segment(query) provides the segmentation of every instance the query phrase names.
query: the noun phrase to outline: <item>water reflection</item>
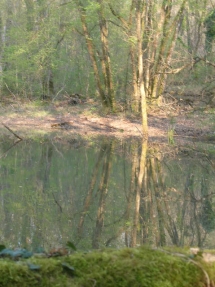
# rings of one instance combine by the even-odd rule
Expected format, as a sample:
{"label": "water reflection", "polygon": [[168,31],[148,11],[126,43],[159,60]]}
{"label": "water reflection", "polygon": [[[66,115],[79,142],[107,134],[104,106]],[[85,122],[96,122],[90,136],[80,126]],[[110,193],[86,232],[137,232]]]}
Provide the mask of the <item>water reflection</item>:
{"label": "water reflection", "polygon": [[174,244],[180,246],[196,246],[214,248],[215,223],[214,188],[214,176],[215,158],[212,153],[183,148],[178,151],[174,148],[159,147],[135,140],[123,141],[104,138],[88,141],[74,137],[68,140],[54,139],[40,139],[36,141],[23,141],[11,149],[7,149],[14,143],[9,139],[4,139],[0,144],[0,155],[4,155],[0,161],[0,204],[0,242],[10,246],[16,247],[20,246],[32,249],[42,246],[46,249],[56,246],[64,245],[69,240],[75,243],[78,249],[85,249],[100,248],[106,246],[116,247],[133,246],[144,244],[159,246],[170,245]]}

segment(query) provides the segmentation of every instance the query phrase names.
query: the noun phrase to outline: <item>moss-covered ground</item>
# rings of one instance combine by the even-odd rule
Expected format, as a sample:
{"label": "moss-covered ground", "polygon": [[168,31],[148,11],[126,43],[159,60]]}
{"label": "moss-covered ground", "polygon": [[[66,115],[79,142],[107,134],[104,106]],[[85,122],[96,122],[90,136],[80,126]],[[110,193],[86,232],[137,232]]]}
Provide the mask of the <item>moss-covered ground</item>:
{"label": "moss-covered ground", "polygon": [[78,252],[68,256],[64,256],[53,258],[41,258],[33,257],[16,261],[4,258],[0,258],[0,286],[22,287],[37,286],[48,286],[57,287],[55,286],[102,287],[159,287],[189,287],[208,286],[207,274],[209,274],[212,283],[214,279],[215,264],[203,263],[200,256],[192,259],[187,255],[178,256],[178,254],[172,253],[168,249],[168,253],[161,251],[142,247],[133,249],[111,250],[95,251],[87,253],[80,253]]}

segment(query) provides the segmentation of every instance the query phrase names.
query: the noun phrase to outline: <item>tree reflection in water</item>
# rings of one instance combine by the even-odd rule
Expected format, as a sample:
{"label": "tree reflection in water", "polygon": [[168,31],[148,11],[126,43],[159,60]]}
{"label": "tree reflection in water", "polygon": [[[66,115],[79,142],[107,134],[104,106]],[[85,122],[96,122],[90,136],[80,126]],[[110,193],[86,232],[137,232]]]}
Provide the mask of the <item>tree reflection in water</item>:
{"label": "tree reflection in water", "polygon": [[[53,246],[65,245],[68,240],[74,242],[78,249],[89,249],[93,248],[133,246],[144,244],[155,246],[173,245],[184,246],[214,247],[215,212],[214,199],[214,167],[215,159],[211,154],[186,148],[181,150],[173,147],[165,147],[161,149],[156,145],[148,144],[146,140],[142,142],[135,140],[121,140],[102,138],[88,141],[75,137],[64,142],[48,140],[22,142],[7,152],[0,162],[0,200],[1,204],[0,215],[0,241],[7,245],[26,247],[31,250],[41,246],[47,249]],[[3,155],[10,145],[10,139],[5,139],[0,146],[0,151]]]}

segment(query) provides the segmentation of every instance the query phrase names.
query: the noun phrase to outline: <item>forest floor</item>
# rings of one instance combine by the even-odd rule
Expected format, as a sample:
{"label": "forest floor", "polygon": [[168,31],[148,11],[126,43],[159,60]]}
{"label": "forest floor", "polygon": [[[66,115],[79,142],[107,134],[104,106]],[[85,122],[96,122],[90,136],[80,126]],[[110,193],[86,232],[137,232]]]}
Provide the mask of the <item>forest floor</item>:
{"label": "forest floor", "polygon": [[[23,101],[17,99],[13,100],[0,102],[0,123],[2,123],[2,129],[5,129],[4,125],[21,135],[29,132],[33,133],[38,132],[51,132],[60,130],[70,134],[78,134],[86,136],[90,135],[105,135],[114,136],[119,138],[132,137],[142,137],[141,117],[134,116],[128,111],[123,111],[122,107],[118,106],[119,113],[113,114],[102,112],[100,105],[90,100],[84,103],[73,105],[68,105],[68,101],[62,101],[51,103],[47,103],[39,101]],[[160,107],[150,107],[148,111],[149,140],[156,141],[168,141],[169,136],[173,137],[177,140],[186,139],[208,141],[215,141],[215,109],[208,107],[202,109],[185,104],[180,106],[171,102]]]}

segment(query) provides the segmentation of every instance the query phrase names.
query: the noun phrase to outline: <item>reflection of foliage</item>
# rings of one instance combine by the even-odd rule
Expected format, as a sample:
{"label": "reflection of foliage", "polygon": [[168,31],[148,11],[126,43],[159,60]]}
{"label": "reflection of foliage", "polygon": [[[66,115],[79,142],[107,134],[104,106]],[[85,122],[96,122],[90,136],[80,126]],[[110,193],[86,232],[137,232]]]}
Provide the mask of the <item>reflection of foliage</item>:
{"label": "reflection of foliage", "polygon": [[203,202],[201,207],[200,220],[205,231],[209,232],[215,229],[215,213],[213,209],[213,206],[211,198],[208,195],[208,186],[207,188],[206,182],[203,177],[201,184],[203,197]]}
{"label": "reflection of foliage", "polygon": [[203,202],[202,206],[202,210],[200,218],[200,220],[204,229],[208,232],[209,232],[215,229],[215,213],[212,206],[212,202],[208,199],[207,199]]}

